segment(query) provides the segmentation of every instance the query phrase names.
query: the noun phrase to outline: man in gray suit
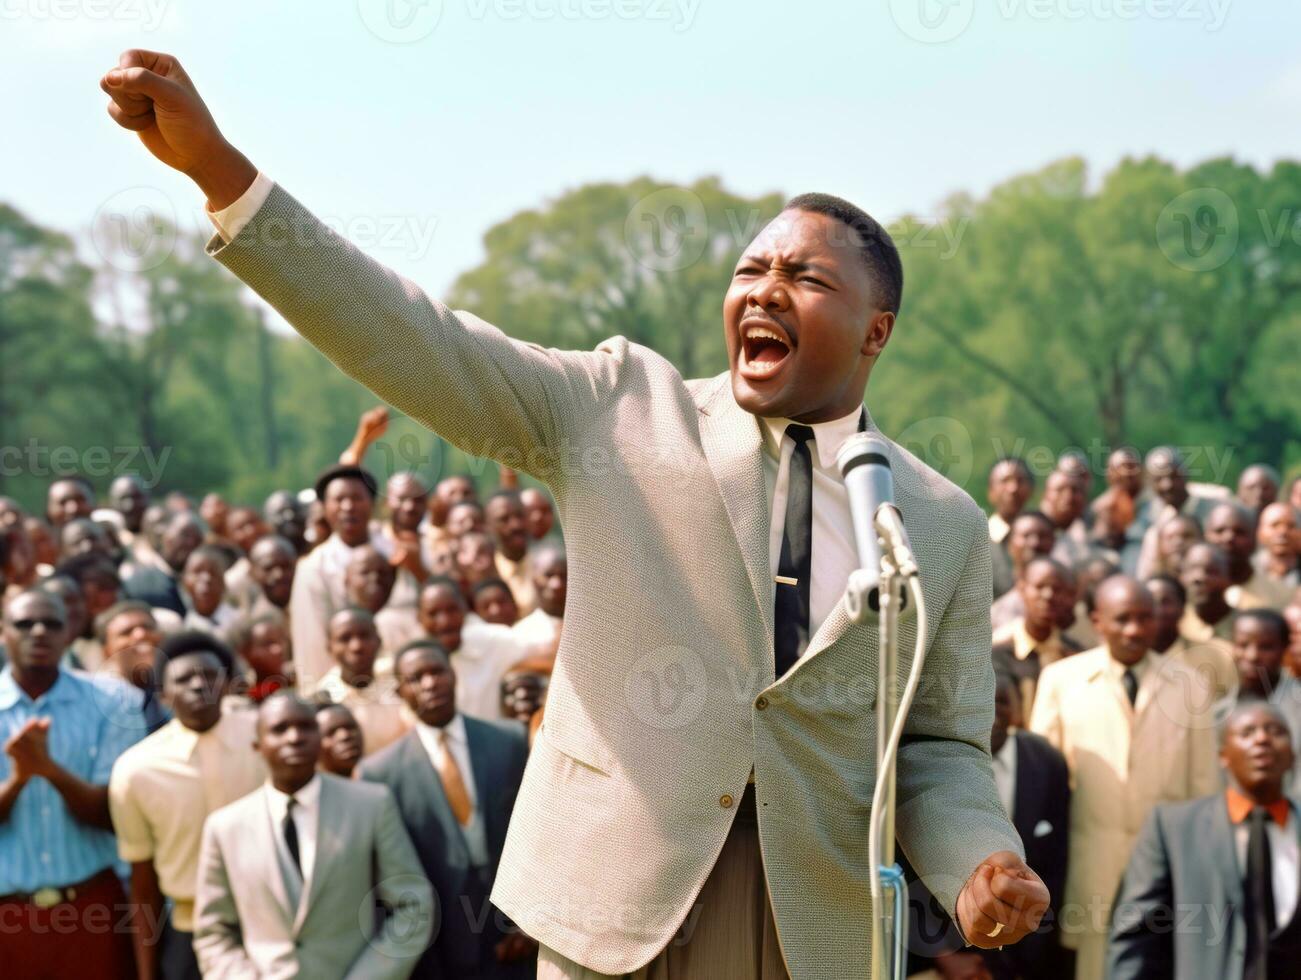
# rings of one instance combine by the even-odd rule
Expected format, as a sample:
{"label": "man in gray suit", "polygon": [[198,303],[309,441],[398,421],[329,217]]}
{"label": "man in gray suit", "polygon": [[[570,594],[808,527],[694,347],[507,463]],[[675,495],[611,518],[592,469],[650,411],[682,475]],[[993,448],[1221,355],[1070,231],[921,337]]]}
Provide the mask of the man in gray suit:
{"label": "man in gray suit", "polygon": [[259,709],[256,744],[270,773],[267,785],[208,816],[201,843],[193,944],[203,975],[208,978],[348,978],[352,980],[400,980],[409,976],[432,934],[434,912],[431,891],[391,795],[385,788],[316,772],[321,737],[313,708],[291,693],[276,692]]}
{"label": "man in gray suit", "polygon": [[412,732],[363,762],[360,777],[386,786],[392,791],[423,868],[434,889],[442,916],[439,932],[412,975],[419,980],[506,980],[534,975],[537,947],[506,924],[488,899],[500,860],[508,824],[529,752],[524,730],[518,723],[486,721],[456,712],[455,677],[447,652],[431,639],[413,641],[398,652],[393,663],[400,696],[417,720]]}
{"label": "man in gray suit", "polygon": [[1108,955],[1111,980],[1261,980],[1295,976],[1301,957],[1301,915],[1297,914],[1301,883],[1301,823],[1297,800],[1284,795],[1284,778],[1293,765],[1291,734],[1279,710],[1263,701],[1236,707],[1224,729],[1220,759],[1230,778],[1228,791],[1183,803],[1155,807],[1136,843],[1116,903]]}
{"label": "man in gray suit", "polygon": [[[548,483],[565,530],[572,585],[545,716],[524,776],[491,898],[540,945],[539,976],[565,979],[629,973],[644,977],[867,977],[871,956],[867,829],[876,772],[877,627],[850,622],[842,594],[856,560],[848,496],[834,460],[845,439],[874,426],[862,403],[868,376],[891,336],[903,289],[899,255],[885,230],[854,205],[822,194],[799,197],[745,249],[722,305],[730,371],[689,381],[657,353],[616,336],[588,352],[559,351],[516,341],[469,313],[451,311],[341,239],[225,140],[180,64],[172,56],[131,50],[102,80],[112,117],[161,160],[197,181],[218,231],[208,250],[349,374],[468,453],[504,461]],[[986,518],[969,496],[895,444],[887,446],[897,494],[918,561],[928,610],[926,671],[899,758],[897,836],[916,870],[974,945],[1013,943],[1036,927],[1049,899],[1000,803],[991,770],[990,547]],[[905,670],[917,640],[914,620],[901,631]]]}

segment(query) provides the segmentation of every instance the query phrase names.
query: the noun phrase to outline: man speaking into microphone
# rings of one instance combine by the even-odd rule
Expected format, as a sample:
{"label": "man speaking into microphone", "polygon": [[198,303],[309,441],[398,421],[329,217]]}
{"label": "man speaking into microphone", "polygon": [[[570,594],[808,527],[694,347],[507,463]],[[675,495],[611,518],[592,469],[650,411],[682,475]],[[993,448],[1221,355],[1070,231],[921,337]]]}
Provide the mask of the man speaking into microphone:
{"label": "man speaking into microphone", "polygon": [[[469,454],[507,460],[549,484],[563,522],[570,570],[569,603],[542,727],[521,786],[491,899],[540,944],[540,978],[634,977],[708,980],[869,976],[871,922],[867,833],[875,775],[876,627],[849,621],[842,594],[857,563],[850,505],[834,460],[844,440],[874,426],[862,403],[869,375],[891,336],[900,303],[903,272],[890,236],[855,206],[823,194],[798,197],[744,250],[722,305],[730,370],[712,379],[686,380],[658,353],[616,336],[588,352],[559,351],[517,341],[469,313],[452,311],[342,239],[224,138],[187,75],[171,55],[132,50],[102,78],[110,115],[163,162],[195,179],[217,230],[207,250],[347,373]],[[991,771],[990,552],[985,518],[969,496],[896,445],[887,441],[898,503],[920,568],[929,618],[925,672],[898,761],[897,837],[910,862],[974,946],[1012,943],[1036,928],[1049,899],[999,801]],[[901,631],[904,672],[916,640],[915,620]],[[679,696],[667,702],[652,696],[670,682]]]}

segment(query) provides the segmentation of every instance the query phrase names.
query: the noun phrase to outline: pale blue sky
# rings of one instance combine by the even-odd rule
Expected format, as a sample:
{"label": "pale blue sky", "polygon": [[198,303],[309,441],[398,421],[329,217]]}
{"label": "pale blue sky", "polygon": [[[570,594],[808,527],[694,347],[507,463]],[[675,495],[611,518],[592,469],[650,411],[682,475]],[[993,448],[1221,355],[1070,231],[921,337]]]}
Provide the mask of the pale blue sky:
{"label": "pale blue sky", "polygon": [[[309,206],[369,240],[367,250],[437,293],[481,258],[480,237],[491,224],[584,182],[649,175],[684,183],[714,173],[738,193],[825,191],[845,195],[886,221],[908,210],[925,214],[953,190],[984,191],[1002,179],[1065,155],[1083,154],[1099,174],[1123,155],[1156,153],[1185,165],[1222,153],[1261,165],[1298,153],[1297,119],[1301,117],[1301,4],[1272,0],[946,0],[882,0],[788,3],[724,0],[442,0],[441,5],[408,8],[405,1],[0,0],[0,80],[4,87],[5,148],[0,151],[0,196],[45,223],[82,234],[107,200],[169,199],[183,225],[198,227],[200,198],[185,178],[165,170],[107,117],[96,80],[128,45],[172,51],[184,62],[229,138]],[[425,30],[430,11],[440,12],[433,30],[411,43],[388,43],[376,33]],[[942,44],[919,41],[919,8],[939,34],[968,25]]]}

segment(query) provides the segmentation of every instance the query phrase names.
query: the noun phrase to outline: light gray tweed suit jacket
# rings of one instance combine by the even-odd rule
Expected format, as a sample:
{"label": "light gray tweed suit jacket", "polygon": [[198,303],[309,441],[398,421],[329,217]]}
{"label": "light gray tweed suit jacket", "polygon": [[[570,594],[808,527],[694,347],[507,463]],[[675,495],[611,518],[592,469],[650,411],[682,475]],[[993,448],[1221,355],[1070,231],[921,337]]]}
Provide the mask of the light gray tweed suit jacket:
{"label": "light gray tweed suit jacket", "polygon": [[[386,787],[352,781],[322,773],[316,854],[308,892],[294,905],[276,854],[275,834],[262,788],[212,813],[205,822],[200,852],[193,945],[202,973],[209,980],[290,980],[301,977],[316,980],[403,980],[410,975],[433,934],[436,912],[432,893],[393,798]],[[379,902],[389,910],[381,916]]]}
{"label": "light gray tweed suit jacket", "polygon": [[[727,376],[685,381],[666,358],[617,336],[589,352],[563,352],[516,341],[473,315],[452,311],[340,238],[279,186],[229,245],[214,237],[209,253],[267,300],[341,369],[463,450],[522,468],[552,488],[565,532],[571,577],[565,627],[543,725],[524,776],[492,899],[531,936],[603,974],[630,972],[654,958],[685,919],[722,846],[753,766],[763,857],[781,945],[792,977],[866,978],[871,950],[866,827],[875,777],[876,629],[850,624],[842,603],[825,619],[796,668],[774,683],[773,597],[759,421],[735,404]],[[926,673],[899,763],[898,839],[913,865],[950,911],[968,874],[992,851],[1023,849],[1000,805],[991,772],[990,551],[985,517],[969,496],[898,446],[890,444],[897,491],[920,565],[931,619]],[[903,649],[915,644],[914,626],[904,628]]]}

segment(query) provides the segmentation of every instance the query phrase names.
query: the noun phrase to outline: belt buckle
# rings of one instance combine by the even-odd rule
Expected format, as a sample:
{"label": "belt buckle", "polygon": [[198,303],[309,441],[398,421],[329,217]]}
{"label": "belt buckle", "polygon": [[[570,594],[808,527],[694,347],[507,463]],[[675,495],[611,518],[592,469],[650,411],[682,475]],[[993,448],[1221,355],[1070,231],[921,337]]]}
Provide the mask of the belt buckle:
{"label": "belt buckle", "polygon": [[63,894],[61,890],[53,887],[44,887],[35,892],[31,897],[31,904],[43,910],[51,908],[61,903],[63,899]]}

